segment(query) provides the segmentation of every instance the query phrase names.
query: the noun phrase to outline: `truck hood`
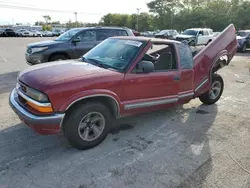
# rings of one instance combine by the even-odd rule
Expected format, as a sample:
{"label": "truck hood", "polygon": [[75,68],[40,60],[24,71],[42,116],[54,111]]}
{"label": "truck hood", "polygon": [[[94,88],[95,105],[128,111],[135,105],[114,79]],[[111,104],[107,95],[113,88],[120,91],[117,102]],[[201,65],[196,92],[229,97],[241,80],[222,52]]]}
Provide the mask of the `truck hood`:
{"label": "truck hood", "polygon": [[18,79],[25,84],[29,86],[38,90],[43,91],[50,90],[53,86],[62,84],[67,83],[73,83],[80,80],[83,84],[86,79],[97,80],[101,79],[99,78],[104,76],[109,77],[113,77],[118,74],[121,75],[121,73],[107,69],[102,68],[79,60],[66,60],[60,61],[43,64],[35,65],[28,68],[21,72],[20,73]]}
{"label": "truck hood", "polygon": [[28,47],[43,47],[52,45],[57,44],[64,43],[64,41],[57,41],[53,40],[49,40],[47,41],[42,41],[29,44]]}

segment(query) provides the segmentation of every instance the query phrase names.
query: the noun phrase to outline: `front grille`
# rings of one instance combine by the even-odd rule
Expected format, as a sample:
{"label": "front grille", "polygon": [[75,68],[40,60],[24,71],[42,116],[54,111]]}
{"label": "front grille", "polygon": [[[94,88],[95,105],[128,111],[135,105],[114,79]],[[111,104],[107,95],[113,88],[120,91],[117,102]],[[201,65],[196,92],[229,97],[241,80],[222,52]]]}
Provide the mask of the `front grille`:
{"label": "front grille", "polygon": [[187,39],[177,37],[176,40],[180,41],[187,40]]}
{"label": "front grille", "polygon": [[31,48],[27,48],[26,52],[29,54],[33,53],[32,52],[32,49]]}

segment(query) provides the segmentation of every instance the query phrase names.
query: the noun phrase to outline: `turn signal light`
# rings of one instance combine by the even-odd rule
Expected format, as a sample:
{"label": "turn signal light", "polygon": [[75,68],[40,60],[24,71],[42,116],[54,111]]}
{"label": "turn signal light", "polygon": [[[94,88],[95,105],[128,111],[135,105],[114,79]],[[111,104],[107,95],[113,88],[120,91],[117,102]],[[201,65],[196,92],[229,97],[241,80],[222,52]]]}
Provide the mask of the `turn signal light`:
{"label": "turn signal light", "polygon": [[51,106],[45,107],[36,105],[28,101],[27,100],[27,104],[34,109],[40,112],[45,113],[49,113],[53,112],[53,110]]}

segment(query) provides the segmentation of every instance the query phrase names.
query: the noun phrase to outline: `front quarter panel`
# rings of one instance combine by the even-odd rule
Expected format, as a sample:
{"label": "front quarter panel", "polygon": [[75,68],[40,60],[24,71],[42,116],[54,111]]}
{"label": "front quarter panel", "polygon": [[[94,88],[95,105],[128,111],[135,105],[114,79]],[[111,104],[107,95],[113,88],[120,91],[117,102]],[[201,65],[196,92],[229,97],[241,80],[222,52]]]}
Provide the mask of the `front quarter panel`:
{"label": "front quarter panel", "polygon": [[[79,101],[83,100],[84,99],[95,97],[100,97],[100,96],[104,97],[108,97],[114,100],[118,107],[118,109],[122,108],[120,99],[118,95],[112,91],[105,89],[91,89],[93,90],[88,90],[77,93],[71,96],[70,98],[66,99],[64,103],[55,107],[57,108],[59,112],[63,112],[67,111],[70,107]],[[120,113],[120,111],[119,109],[119,113]]]}

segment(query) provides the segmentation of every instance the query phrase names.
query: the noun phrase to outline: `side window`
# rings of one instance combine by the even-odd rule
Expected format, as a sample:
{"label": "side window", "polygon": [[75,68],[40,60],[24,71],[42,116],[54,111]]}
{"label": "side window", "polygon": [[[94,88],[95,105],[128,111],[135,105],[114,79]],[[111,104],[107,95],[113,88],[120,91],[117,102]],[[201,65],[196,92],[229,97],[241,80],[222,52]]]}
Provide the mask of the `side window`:
{"label": "side window", "polygon": [[205,30],[203,31],[204,35],[209,35],[209,34],[208,30]]}
{"label": "side window", "polygon": [[202,34],[200,35],[204,35],[204,34],[202,30],[200,32],[199,30],[199,35]]}
{"label": "side window", "polygon": [[128,36],[128,33],[124,30],[115,30],[115,36]]}
{"label": "side window", "polygon": [[101,30],[97,30],[97,35],[96,33],[97,37],[97,41],[102,41],[106,39],[115,35],[114,30],[110,29],[99,29]]}
{"label": "side window", "polygon": [[193,67],[193,58],[191,50],[189,46],[185,44],[184,44],[180,43],[182,44],[177,44],[177,47],[179,51],[180,57],[181,70],[182,69],[192,69]]}
{"label": "side window", "polygon": [[154,63],[154,72],[159,72],[176,71],[177,69],[177,65],[175,55],[175,51],[172,45],[162,44],[156,44],[151,47],[141,60],[150,61]]}
{"label": "side window", "polygon": [[78,35],[80,36],[77,37],[80,37],[81,41],[88,42],[95,42],[96,40],[96,32],[92,30],[87,30],[85,31]]}

